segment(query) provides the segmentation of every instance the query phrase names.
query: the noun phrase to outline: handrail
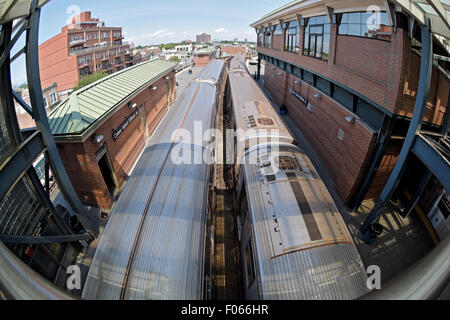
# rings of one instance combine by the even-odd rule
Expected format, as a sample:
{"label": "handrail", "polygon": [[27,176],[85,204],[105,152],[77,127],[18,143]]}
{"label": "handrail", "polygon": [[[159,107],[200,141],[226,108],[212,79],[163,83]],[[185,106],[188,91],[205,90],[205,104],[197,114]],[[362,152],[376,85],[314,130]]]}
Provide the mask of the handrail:
{"label": "handrail", "polygon": [[0,241],[0,268],[1,272],[0,277],[0,291],[4,294],[7,299],[18,300],[73,300],[77,298],[58,287],[33,270],[23,262],[15,255]]}
{"label": "handrail", "polygon": [[362,297],[361,299],[368,300],[426,300],[437,299],[441,293],[445,290],[450,281],[450,235],[443,240],[430,253],[383,287],[380,291],[374,291]]}

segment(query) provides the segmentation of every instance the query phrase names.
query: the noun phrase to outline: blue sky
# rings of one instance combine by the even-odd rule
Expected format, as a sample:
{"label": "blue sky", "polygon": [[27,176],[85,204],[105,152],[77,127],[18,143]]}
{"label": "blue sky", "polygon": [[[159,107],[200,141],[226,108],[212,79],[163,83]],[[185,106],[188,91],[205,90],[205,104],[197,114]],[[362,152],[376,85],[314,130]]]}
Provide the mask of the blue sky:
{"label": "blue sky", "polygon": [[[227,0],[223,1],[207,0],[120,0],[52,0],[42,8],[41,15],[39,42],[42,43],[60,32],[61,27],[65,25],[77,11],[91,11],[93,16],[105,21],[107,26],[115,26],[122,27],[126,41],[130,41],[137,45],[157,44],[187,40],[195,40],[195,35],[205,32],[212,35],[213,40],[232,40],[236,38],[243,40],[256,41],[256,33],[249,25],[267,13],[291,1],[289,0]],[[23,56],[12,65],[12,84],[20,85],[26,81],[25,64]],[[19,50],[24,43],[23,35],[13,50],[13,54]]]}
{"label": "blue sky", "polygon": [[236,38],[240,40],[248,39],[255,41],[256,37],[255,32],[248,25],[270,11],[290,1],[288,0],[231,0],[225,1],[203,0],[129,0],[125,1],[111,0],[79,1],[69,0],[52,0],[42,9],[41,31],[40,37],[41,43],[57,33],[71,15],[78,10],[85,11],[91,11],[93,15],[105,21],[107,26],[119,26],[123,27],[126,39],[133,42],[137,45],[142,45],[184,40],[189,39],[194,40],[196,34],[204,32],[212,34],[214,40],[228,40]]}

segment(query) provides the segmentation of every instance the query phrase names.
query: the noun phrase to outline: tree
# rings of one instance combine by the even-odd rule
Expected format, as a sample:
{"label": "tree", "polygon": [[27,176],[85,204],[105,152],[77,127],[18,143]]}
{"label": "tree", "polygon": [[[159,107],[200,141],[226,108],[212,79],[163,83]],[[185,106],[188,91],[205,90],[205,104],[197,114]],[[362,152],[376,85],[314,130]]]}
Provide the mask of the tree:
{"label": "tree", "polygon": [[108,74],[106,71],[98,71],[90,75],[83,76],[79,81],[77,85],[72,89],[75,91],[88,85],[109,75]]}
{"label": "tree", "polygon": [[159,45],[159,49],[163,49],[170,50],[174,49],[177,44],[178,43],[170,43],[168,44],[163,44]]}
{"label": "tree", "polygon": [[177,62],[177,64],[180,60],[178,56],[173,56],[169,58],[169,61],[173,62]]}

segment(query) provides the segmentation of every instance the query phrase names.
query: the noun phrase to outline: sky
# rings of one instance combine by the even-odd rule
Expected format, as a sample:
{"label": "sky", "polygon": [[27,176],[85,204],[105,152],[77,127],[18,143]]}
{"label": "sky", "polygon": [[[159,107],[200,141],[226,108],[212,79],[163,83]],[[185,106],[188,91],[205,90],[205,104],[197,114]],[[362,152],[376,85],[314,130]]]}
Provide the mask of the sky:
{"label": "sky", "polygon": [[42,10],[40,33],[40,40],[44,41],[56,34],[72,15],[78,11],[91,11],[93,15],[105,21],[107,26],[122,26],[127,41],[131,41],[137,45],[142,45],[182,41],[188,39],[195,40],[195,35],[203,32],[210,33],[214,40],[232,40],[237,37],[240,41],[246,39],[256,41],[256,34],[248,25],[270,11],[290,1],[288,0],[230,0],[226,1],[204,0],[128,0],[124,1],[112,0],[97,0],[93,1],[81,0],[77,1],[71,0],[51,0]]}
{"label": "sky", "polygon": [[[60,32],[62,27],[70,21],[72,16],[81,11],[91,11],[93,16],[105,21],[106,26],[122,27],[125,41],[132,42],[136,45],[145,45],[194,40],[196,35],[205,32],[212,35],[212,40],[243,40],[256,41],[256,33],[249,25],[271,11],[291,1],[289,0],[227,0],[223,1],[211,0],[120,0],[52,0],[42,8],[40,26],[39,43],[42,43]],[[23,56],[12,64],[12,79],[13,85],[19,85],[26,82],[25,63]],[[18,51],[24,43],[24,36],[22,36],[13,53]]]}

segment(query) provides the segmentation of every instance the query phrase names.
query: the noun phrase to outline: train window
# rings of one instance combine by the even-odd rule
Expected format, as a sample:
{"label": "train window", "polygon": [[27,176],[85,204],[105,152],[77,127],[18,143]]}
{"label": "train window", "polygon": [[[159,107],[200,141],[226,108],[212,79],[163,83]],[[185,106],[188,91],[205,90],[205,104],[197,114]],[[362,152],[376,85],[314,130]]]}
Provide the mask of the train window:
{"label": "train window", "polygon": [[246,247],[245,254],[246,266],[247,278],[247,282],[248,288],[252,287],[253,284],[255,280],[255,273],[253,260],[253,256],[251,239],[250,239]]}

